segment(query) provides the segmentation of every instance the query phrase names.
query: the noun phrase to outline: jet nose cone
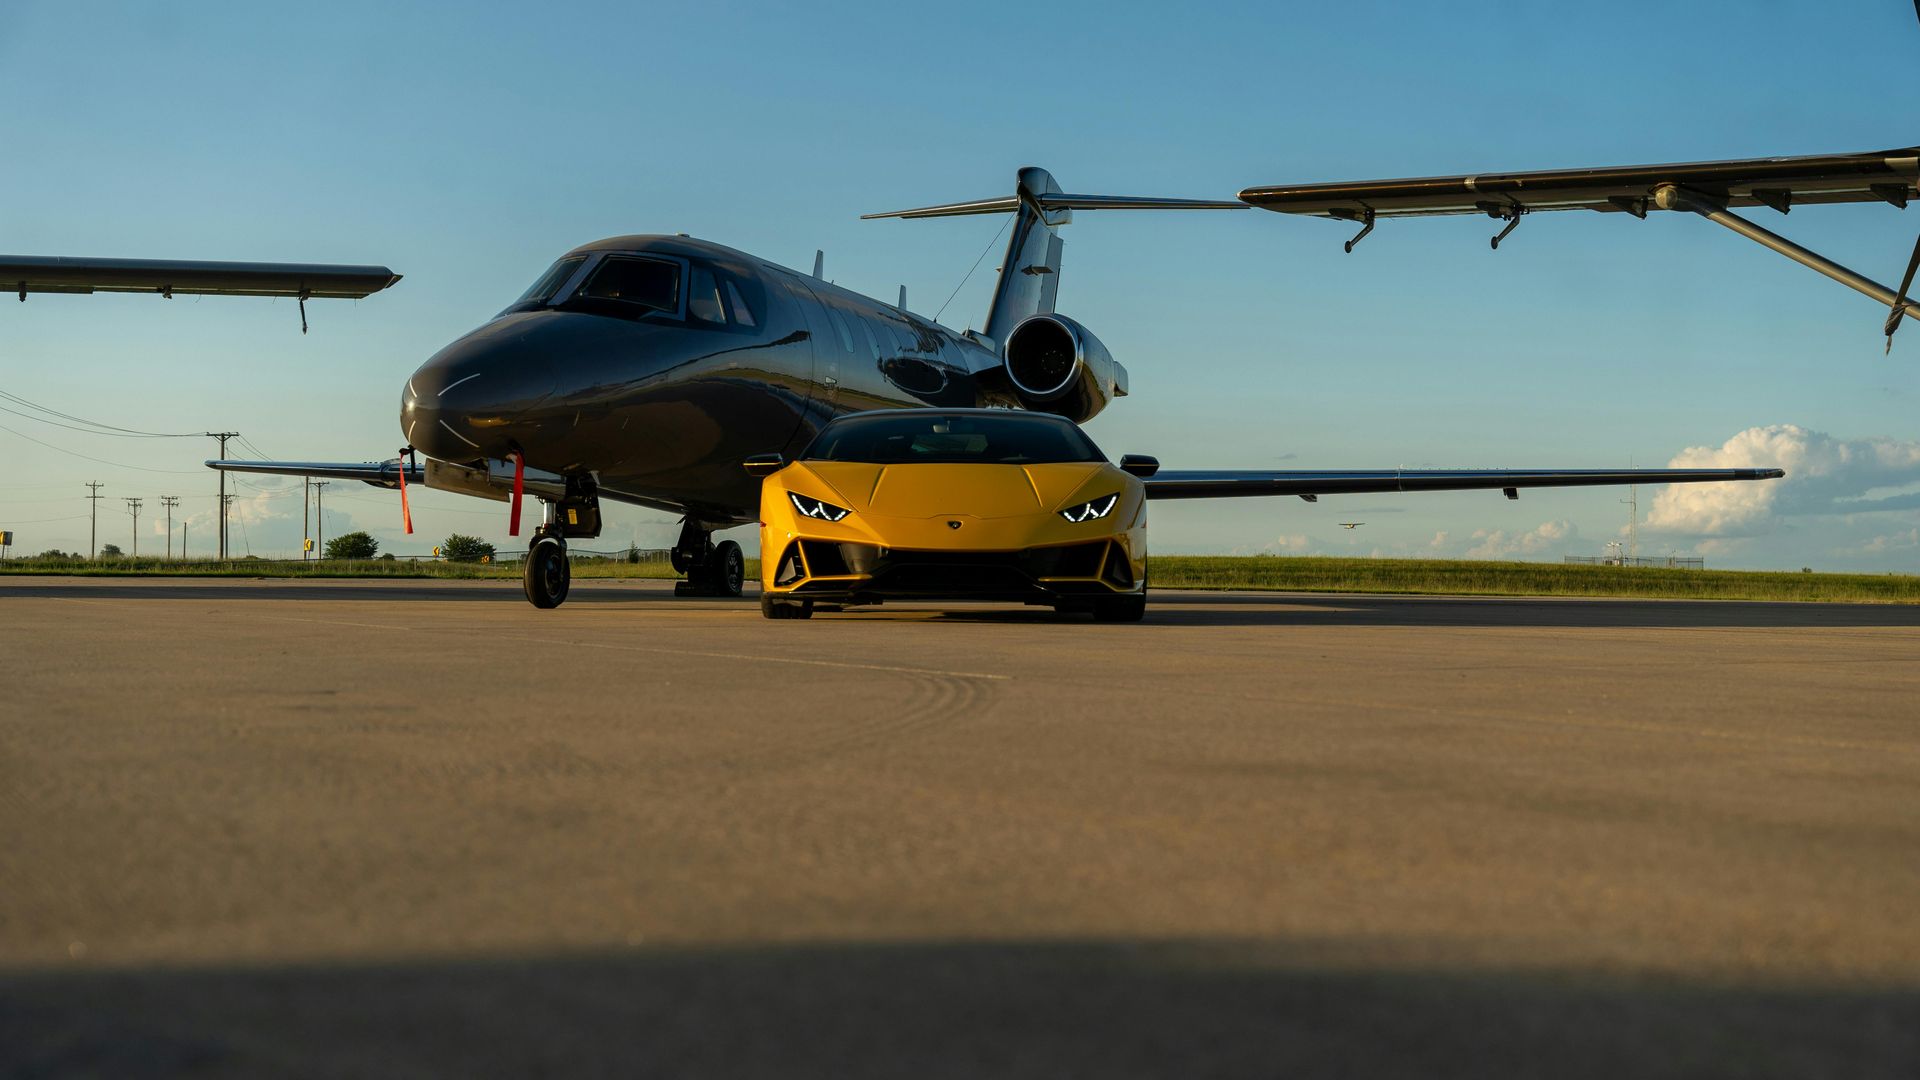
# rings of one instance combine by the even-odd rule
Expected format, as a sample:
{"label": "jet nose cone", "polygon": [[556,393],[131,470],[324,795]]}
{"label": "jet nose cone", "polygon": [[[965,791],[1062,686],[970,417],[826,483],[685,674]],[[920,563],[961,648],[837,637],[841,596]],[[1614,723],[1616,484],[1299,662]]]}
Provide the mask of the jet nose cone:
{"label": "jet nose cone", "polygon": [[555,381],[547,354],[529,334],[512,332],[495,321],[441,350],[410,377],[402,391],[401,428],[409,443],[432,457],[456,461],[504,457],[536,427],[540,408],[553,396]]}

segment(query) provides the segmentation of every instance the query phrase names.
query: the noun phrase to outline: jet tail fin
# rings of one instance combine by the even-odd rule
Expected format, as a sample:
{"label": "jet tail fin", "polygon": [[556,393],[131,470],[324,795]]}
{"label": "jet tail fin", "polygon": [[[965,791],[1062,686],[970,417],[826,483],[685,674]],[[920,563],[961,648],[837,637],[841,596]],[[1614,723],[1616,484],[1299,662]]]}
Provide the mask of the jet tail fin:
{"label": "jet tail fin", "polygon": [[898,217],[905,219],[1007,213],[1017,214],[983,333],[997,344],[1021,321],[1033,315],[1053,312],[1058,286],[1063,241],[1054,230],[1072,221],[1072,210],[1147,209],[1246,209],[1245,202],[1078,194],[1063,193],[1048,171],[1034,166],[1020,169],[1015,195],[866,215],[862,219]]}

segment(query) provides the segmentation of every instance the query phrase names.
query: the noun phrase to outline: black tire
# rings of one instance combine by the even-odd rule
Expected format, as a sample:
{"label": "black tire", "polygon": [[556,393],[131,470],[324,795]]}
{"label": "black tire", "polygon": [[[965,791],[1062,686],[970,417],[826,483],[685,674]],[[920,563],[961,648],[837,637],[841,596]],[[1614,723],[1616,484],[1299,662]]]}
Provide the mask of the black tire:
{"label": "black tire", "polygon": [[570,565],[564,543],[550,539],[542,539],[535,542],[527,555],[523,575],[523,584],[526,597],[536,608],[546,609],[556,608],[565,601],[570,588]]}
{"label": "black tire", "polygon": [[710,555],[705,571],[705,584],[711,595],[726,597],[737,597],[743,594],[745,567],[743,551],[738,543],[729,540],[718,543]]}
{"label": "black tire", "polygon": [[1096,602],[1093,611],[1093,616],[1096,622],[1140,622],[1144,616],[1146,604],[1145,592],[1138,594],[1102,598]]}

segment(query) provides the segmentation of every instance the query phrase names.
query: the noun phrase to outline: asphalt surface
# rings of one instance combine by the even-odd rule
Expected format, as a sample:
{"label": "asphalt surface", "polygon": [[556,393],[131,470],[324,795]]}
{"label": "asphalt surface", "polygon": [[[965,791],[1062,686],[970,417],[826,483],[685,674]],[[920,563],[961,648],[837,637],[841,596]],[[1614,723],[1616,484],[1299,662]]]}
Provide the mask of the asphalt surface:
{"label": "asphalt surface", "polygon": [[768,623],[751,601],[674,600],[662,583],[580,583],[563,609],[534,611],[513,583],[0,578],[0,1076],[1915,1076],[1920,1063],[1920,607],[1156,593],[1146,624],[1113,627],[1015,609],[905,610]]}

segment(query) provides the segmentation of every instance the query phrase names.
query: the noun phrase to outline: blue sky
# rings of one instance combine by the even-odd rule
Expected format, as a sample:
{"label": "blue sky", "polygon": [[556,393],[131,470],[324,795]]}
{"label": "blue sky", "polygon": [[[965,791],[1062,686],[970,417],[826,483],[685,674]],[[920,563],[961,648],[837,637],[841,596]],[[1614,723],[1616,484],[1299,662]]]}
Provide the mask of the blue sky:
{"label": "blue sky", "polygon": [[[1445,5],[752,5],[332,5],[288,12],[265,5],[13,4],[0,24],[0,95],[9,167],[0,173],[0,249],[15,253],[387,263],[407,280],[369,301],[312,303],[307,337],[291,302],[39,296],[0,311],[0,389],[70,412],[146,431],[238,430],[278,458],[364,460],[396,447],[400,383],[432,351],[500,309],[564,249],[607,234],[686,231],[803,268],[824,247],[829,278],[888,299],[902,282],[916,311],[937,310],[1001,224],[995,219],[859,222],[861,212],[1008,192],[1019,165],[1044,164],[1068,190],[1224,198],[1248,184],[1876,149],[1920,142],[1894,118],[1920,53],[1920,29],[1906,0],[1874,0],[1821,11],[1785,4],[1687,4],[1641,20],[1569,5],[1483,4],[1469,20]],[[1250,211],[1236,214],[1082,214],[1068,230],[1060,309],[1093,328],[1130,371],[1134,394],[1088,425],[1103,447],[1190,467],[1593,466],[1690,460],[1787,465],[1795,474],[1768,493],[1641,494],[1643,553],[1706,552],[1712,565],[1911,571],[1920,559],[1918,330],[1881,357],[1876,306],[1698,218],[1565,214],[1530,217],[1496,255],[1483,218],[1388,222],[1346,256],[1348,226]],[[1154,512],[1158,550],[1543,557],[1599,553],[1626,525],[1625,491],[1497,493],[1163,505]],[[178,494],[200,530],[213,509],[209,440],[110,440],[0,415],[0,442],[0,521],[29,550],[86,546],[84,480],[104,480],[101,537],[127,546],[122,497]],[[1920,218],[1860,205],[1806,209],[1764,222],[1880,280],[1898,280]],[[417,500],[418,535],[402,538],[391,494],[334,487],[327,532],[366,527],[405,553],[456,530],[506,540],[499,505],[431,492]],[[264,483],[243,490],[234,543],[275,555],[298,545],[300,500]],[[666,515],[615,508],[601,546],[666,544],[675,528]],[[948,325],[977,324],[986,304],[991,259],[945,310]]]}

